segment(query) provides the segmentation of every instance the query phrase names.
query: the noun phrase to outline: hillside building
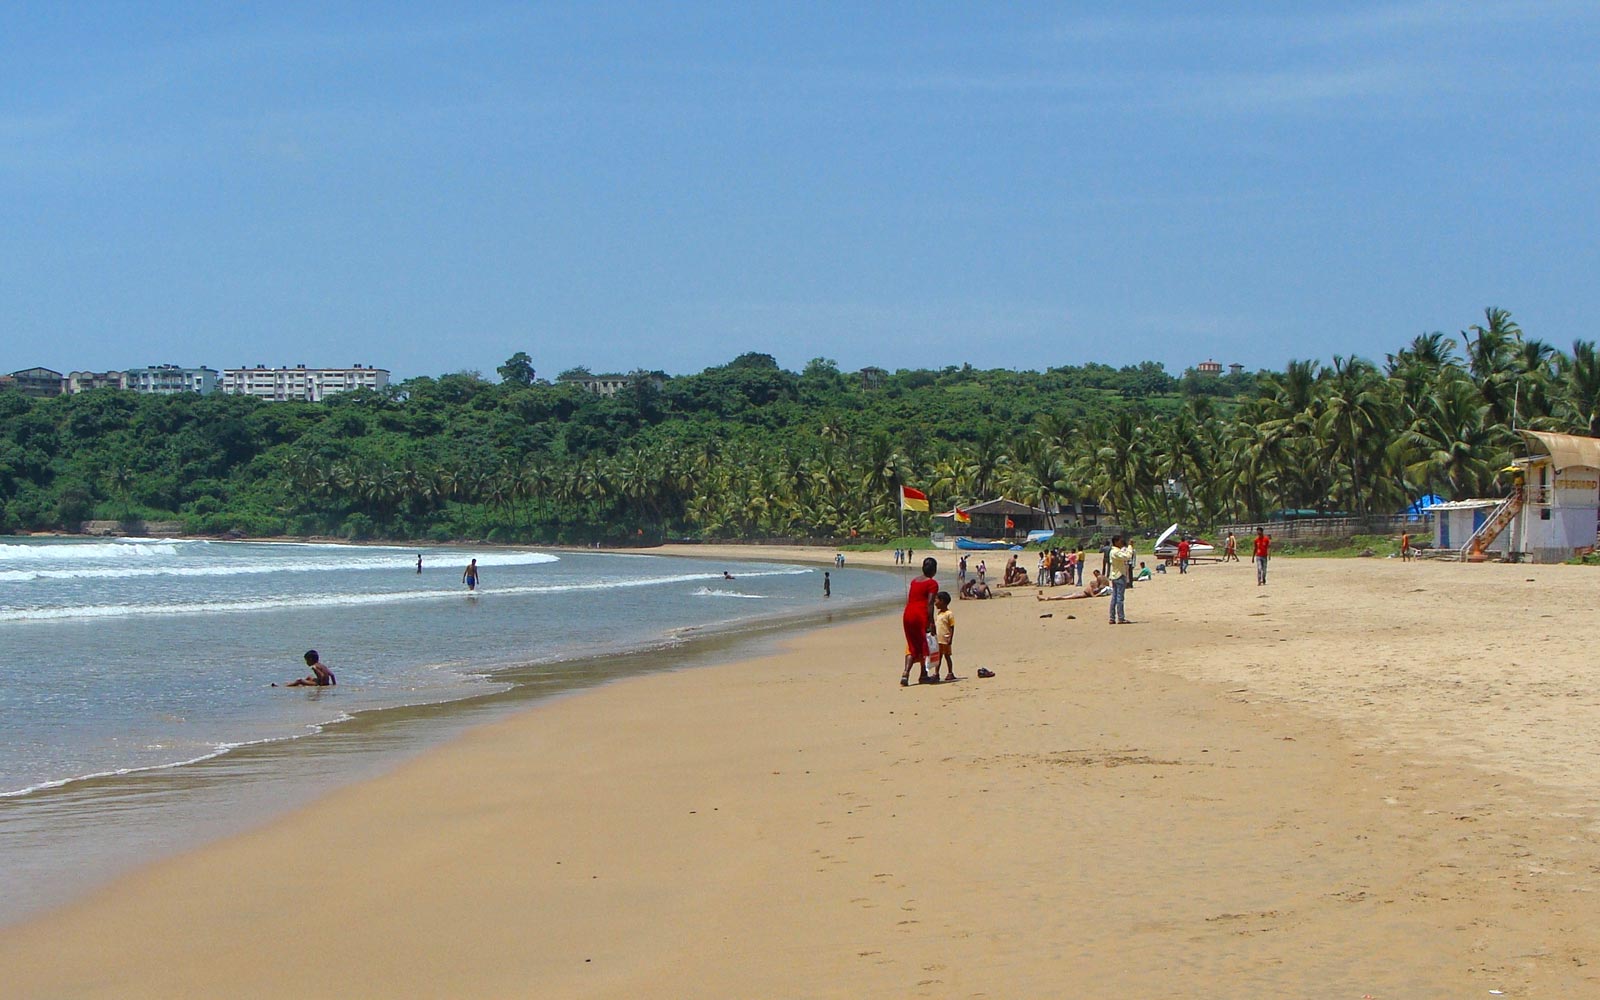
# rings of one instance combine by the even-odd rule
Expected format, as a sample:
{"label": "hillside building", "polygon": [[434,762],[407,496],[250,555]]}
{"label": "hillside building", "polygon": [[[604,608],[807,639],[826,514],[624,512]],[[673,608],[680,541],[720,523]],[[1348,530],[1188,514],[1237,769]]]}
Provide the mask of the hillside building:
{"label": "hillside building", "polygon": [[66,394],[76,394],[94,389],[109,388],[123,389],[127,386],[125,373],[118,371],[95,372],[89,371],[72,371],[66,377]]}
{"label": "hillside building", "polygon": [[222,373],[221,391],[229,394],[248,395],[271,401],[300,400],[314,402],[321,401],[329,396],[365,388],[375,390],[388,387],[390,374],[388,370],[357,364],[347,368],[309,368],[303,364],[292,367],[270,368],[259,364],[252,368],[225,369]]}
{"label": "hillside building", "polygon": [[216,390],[218,382],[218,371],[204,366],[190,368],[172,364],[164,364],[153,366],[128,369],[125,373],[125,388],[145,394],[172,395],[186,393],[208,394]]}
{"label": "hillside building", "polygon": [[62,395],[66,381],[60,372],[41,367],[18,370],[6,377],[5,387],[33,397],[50,397]]}
{"label": "hillside building", "polygon": [[606,374],[594,375],[584,372],[575,372],[561,376],[556,380],[561,384],[576,385],[593,394],[608,398],[613,397],[642,379],[646,379],[659,390],[664,380],[659,374],[643,375]]}

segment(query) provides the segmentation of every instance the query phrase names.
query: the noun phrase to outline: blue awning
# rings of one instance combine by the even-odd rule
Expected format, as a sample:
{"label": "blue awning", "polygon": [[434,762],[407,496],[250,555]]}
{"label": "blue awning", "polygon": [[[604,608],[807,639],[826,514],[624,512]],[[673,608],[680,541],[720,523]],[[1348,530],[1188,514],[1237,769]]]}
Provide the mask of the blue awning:
{"label": "blue awning", "polygon": [[1435,494],[1427,494],[1417,498],[1404,512],[1407,517],[1414,518],[1420,517],[1425,511],[1434,506],[1445,502],[1444,498]]}

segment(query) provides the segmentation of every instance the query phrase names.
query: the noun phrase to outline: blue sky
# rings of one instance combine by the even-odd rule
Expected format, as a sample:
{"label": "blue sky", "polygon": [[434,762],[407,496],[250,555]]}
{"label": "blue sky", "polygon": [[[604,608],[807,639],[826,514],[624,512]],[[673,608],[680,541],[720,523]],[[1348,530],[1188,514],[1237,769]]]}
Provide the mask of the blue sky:
{"label": "blue sky", "polygon": [[1080,4],[327,4],[15,3],[0,7],[0,371],[41,364],[61,370],[156,364],[377,364],[401,377],[494,367],[521,349],[547,377],[572,366],[690,372],[759,350],[795,370],[819,355],[846,369],[1161,361],[1175,372],[1206,358],[1279,369],[1288,358],[1357,354],[1379,360],[1423,331],[1467,328],[1491,305],[1509,308],[1527,333],[1561,346],[1600,336],[1600,3]]}

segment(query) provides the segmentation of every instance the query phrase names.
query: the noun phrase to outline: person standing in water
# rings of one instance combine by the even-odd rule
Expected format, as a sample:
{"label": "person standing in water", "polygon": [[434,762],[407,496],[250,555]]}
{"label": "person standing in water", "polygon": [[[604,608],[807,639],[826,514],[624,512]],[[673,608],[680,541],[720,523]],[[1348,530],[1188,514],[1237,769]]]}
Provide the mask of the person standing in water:
{"label": "person standing in water", "polygon": [[473,557],[464,571],[462,579],[470,592],[475,592],[478,582],[478,569],[476,559]]}
{"label": "person standing in water", "polygon": [[419,553],[416,558],[416,573],[421,574],[423,570],[423,566],[422,555]]}
{"label": "person standing in water", "polygon": [[827,598],[831,597],[831,582],[829,572],[825,571],[823,583],[823,597]]}

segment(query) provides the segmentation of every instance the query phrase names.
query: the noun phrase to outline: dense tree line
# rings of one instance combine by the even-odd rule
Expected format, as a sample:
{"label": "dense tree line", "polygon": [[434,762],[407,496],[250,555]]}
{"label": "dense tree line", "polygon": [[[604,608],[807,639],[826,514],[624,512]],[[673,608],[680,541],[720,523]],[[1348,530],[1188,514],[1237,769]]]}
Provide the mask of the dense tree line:
{"label": "dense tree line", "polygon": [[749,354],[693,375],[661,380],[642,373],[618,396],[603,399],[571,384],[538,382],[526,353],[509,359],[496,383],[470,373],[411,379],[380,393],[361,391],[313,404],[217,395],[158,397],[107,389],[47,400],[0,393],[0,530],[73,529],[85,519],[179,519],[197,533],[587,542],[686,536],[714,538],[884,536],[898,530],[897,486],[917,485],[940,506],[1003,496],[1051,508],[1092,503],[1123,523],[1252,521],[1279,507],[1390,513],[1425,491],[1452,497],[1493,495],[1516,440],[1512,425],[1600,435],[1600,361],[1591,342],[1577,341],[1568,354],[1523,334],[1507,312],[1493,309],[1458,338],[1426,333],[1379,364],[1359,358],[1291,362],[1283,372],[1173,378],[1158,364],[1068,366],[1040,372],[962,367],[845,373],[825,358],[789,373],[764,354]]}

